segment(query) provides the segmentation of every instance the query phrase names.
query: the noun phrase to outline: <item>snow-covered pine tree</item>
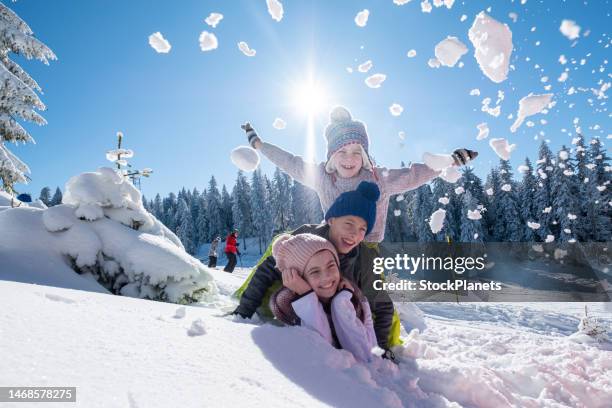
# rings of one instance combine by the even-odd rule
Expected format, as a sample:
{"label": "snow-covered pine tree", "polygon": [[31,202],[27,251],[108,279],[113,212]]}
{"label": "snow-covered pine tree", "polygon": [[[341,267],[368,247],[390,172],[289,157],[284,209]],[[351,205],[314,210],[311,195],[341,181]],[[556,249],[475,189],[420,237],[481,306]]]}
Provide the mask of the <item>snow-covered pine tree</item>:
{"label": "snow-covered pine tree", "polygon": [[[307,223],[307,205],[306,201],[305,192],[306,187],[300,183],[293,183],[291,190],[291,210],[292,218],[296,225],[302,225]],[[295,225],[290,226],[294,227]]]}
{"label": "snow-covered pine tree", "polygon": [[163,199],[164,216],[162,222],[172,231],[176,233],[177,229],[176,221],[177,203],[177,196],[172,192],[170,192],[167,198]]}
{"label": "snow-covered pine tree", "polygon": [[196,250],[196,245],[194,241],[194,223],[187,203],[183,197],[178,199],[176,218],[177,232],[177,236],[180,240],[188,253],[194,255]]}
{"label": "snow-covered pine tree", "polygon": [[461,195],[462,199],[462,212],[460,242],[483,242],[484,230],[482,224],[483,218],[476,220],[468,217],[468,211],[475,211],[480,204],[476,198],[472,195],[471,191],[466,189],[466,191]]}
{"label": "snow-covered pine tree", "polygon": [[272,198],[273,213],[275,224],[275,230],[286,231],[293,224],[291,218],[291,210],[292,206],[290,201],[291,199],[291,180],[289,176],[276,167],[272,181],[274,194]]}
{"label": "snow-covered pine tree", "polygon": [[592,138],[588,152],[589,162],[588,178],[586,196],[586,218],[588,235],[591,240],[602,242],[610,241],[612,237],[612,219],[611,210],[612,194],[611,185],[612,173],[610,170],[610,159],[599,138]]}
{"label": "snow-covered pine tree", "polygon": [[485,240],[488,241],[499,242],[501,238],[495,228],[498,212],[497,208],[498,206],[498,198],[495,193],[500,190],[501,185],[500,182],[498,168],[493,167],[487,177],[485,185],[485,207],[487,210],[484,215],[486,219],[485,224],[487,228],[485,232],[486,234]]}
{"label": "snow-covered pine tree", "polygon": [[553,211],[553,215],[555,222],[552,229],[554,235],[558,242],[566,242],[575,237],[574,228],[577,222],[569,217],[576,216],[579,209],[577,205],[577,197],[573,196],[575,180],[573,165],[569,159],[569,151],[564,144],[558,154],[553,172],[551,174],[551,194]]}
{"label": "snow-covered pine tree", "polygon": [[221,208],[222,224],[225,231],[231,231],[233,228],[232,203],[231,195],[229,194],[225,185],[223,185],[221,195]]}
{"label": "snow-covered pine tree", "polygon": [[[208,240],[209,234],[209,221],[207,207],[207,203],[206,190],[204,190],[197,198],[199,208],[198,217],[195,221],[195,229],[199,232],[197,233],[200,238],[198,245],[209,242]],[[223,239],[224,235],[220,234]]]}
{"label": "snow-covered pine tree", "polygon": [[50,205],[48,206],[55,206],[61,204],[63,199],[62,191],[57,186],[54,194],[50,202]]}
{"label": "snow-covered pine tree", "polygon": [[413,202],[413,210],[415,222],[415,231],[418,242],[431,242],[435,241],[434,235],[431,230],[429,223],[430,217],[434,210],[441,207],[442,204],[432,203],[433,196],[429,185],[427,184],[419,187],[415,192],[415,198]]}
{"label": "snow-covered pine tree", "polygon": [[200,235],[200,231],[197,227],[196,221],[199,217],[200,209],[200,201],[199,199],[201,195],[198,189],[194,187],[193,191],[190,191],[188,204],[190,209],[192,219],[194,223],[194,243],[198,248],[203,240],[203,239]]}
{"label": "snow-covered pine tree", "polygon": [[553,218],[552,209],[551,182],[551,176],[553,169],[552,154],[546,142],[542,140],[539,150],[539,158],[536,163],[537,165],[538,182],[535,194],[535,207],[540,227],[536,232],[542,242],[551,232]]}
{"label": "snow-covered pine tree", "polygon": [[227,234],[222,217],[221,206],[221,195],[219,191],[215,177],[211,176],[206,196],[207,200],[207,205],[206,205],[208,220],[209,222],[207,240],[210,241],[218,235],[223,235]]}
{"label": "snow-covered pine tree", "polygon": [[159,193],[158,192],[153,200],[152,207],[152,213],[157,219],[161,221],[161,217],[163,213],[162,206],[162,202],[161,197]]}
{"label": "snow-covered pine tree", "polygon": [[574,157],[576,178],[575,187],[578,190],[573,193],[580,198],[577,203],[578,207],[577,222],[575,226],[575,234],[578,241],[582,242],[589,241],[588,230],[589,221],[587,218],[587,208],[589,204],[589,200],[583,198],[588,197],[587,191],[590,171],[588,167],[589,161],[588,151],[585,144],[583,135],[577,131],[577,135],[574,139],[575,149]]}
{"label": "snow-covered pine tree", "polygon": [[518,198],[519,196],[519,210],[521,215],[522,231],[522,240],[525,242],[536,242],[536,234],[534,230],[528,226],[527,222],[537,222],[538,218],[537,209],[535,205],[535,193],[537,189],[537,180],[533,173],[533,167],[529,158],[525,158],[525,164],[526,170],[524,171],[522,180],[519,187]]}
{"label": "snow-covered pine tree", "polygon": [[[520,242],[522,237],[522,227],[519,214],[518,201],[515,184],[512,178],[512,172],[509,161],[500,159],[499,172],[499,179],[501,186],[499,190],[495,192],[497,199],[497,220],[494,227],[496,232],[499,232],[500,241],[507,242]],[[507,190],[509,185],[509,192]]]}
{"label": "snow-covered pine tree", "polygon": [[258,239],[260,255],[266,247],[268,242],[272,236],[272,224],[273,226],[272,214],[269,207],[269,198],[266,190],[265,181],[259,168],[253,172],[251,180],[251,204],[253,219],[253,232]]}
{"label": "snow-covered pine tree", "polygon": [[49,60],[55,60],[56,56],[47,46],[33,36],[33,32],[27,24],[11,10],[0,2],[0,80],[3,84],[0,88],[0,181],[3,189],[10,193],[14,193],[13,187],[15,183],[27,183],[28,166],[24,163],[8,149],[5,142],[20,143],[29,143],[34,141],[28,131],[18,123],[18,119],[44,126],[47,121],[35,110],[44,111],[46,107],[37,94],[41,89],[34,79],[27,74],[16,62],[10,59],[10,53],[29,60],[36,59],[48,66]]}
{"label": "snow-covered pine tree", "polygon": [[232,211],[234,223],[234,227],[239,229],[243,242],[242,248],[246,250],[246,237],[252,233],[252,212],[250,200],[251,193],[250,191],[250,187],[242,171],[239,169],[235,185],[232,192],[232,198],[233,204]]}
{"label": "snow-covered pine tree", "polygon": [[43,187],[40,192],[39,199],[40,200],[48,207],[50,206],[51,198],[51,191],[49,187]]}

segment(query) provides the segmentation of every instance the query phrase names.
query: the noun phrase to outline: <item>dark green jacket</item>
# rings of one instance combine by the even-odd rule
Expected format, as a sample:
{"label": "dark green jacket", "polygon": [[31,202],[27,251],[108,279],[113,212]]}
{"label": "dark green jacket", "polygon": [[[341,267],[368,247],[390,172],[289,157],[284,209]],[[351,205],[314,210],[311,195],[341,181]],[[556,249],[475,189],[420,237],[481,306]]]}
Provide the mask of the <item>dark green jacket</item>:
{"label": "dark green jacket", "polygon": [[[362,242],[349,253],[345,255],[340,255],[340,271],[342,275],[356,284],[366,297],[371,307],[376,335],[379,346],[386,349],[394,312],[393,304],[386,291],[376,291],[372,284],[381,277],[373,273],[373,259],[378,256],[377,250],[368,246]],[[250,318],[266,298],[266,294],[273,285],[278,286],[282,279],[280,271],[276,267],[276,263],[274,257],[270,255],[259,263],[247,282],[247,286],[238,291],[237,294],[240,298],[240,303],[235,312],[241,316]],[[329,239],[329,226],[325,224],[319,225],[304,225],[290,233],[292,234],[311,233]],[[267,304],[262,306],[267,308]]]}

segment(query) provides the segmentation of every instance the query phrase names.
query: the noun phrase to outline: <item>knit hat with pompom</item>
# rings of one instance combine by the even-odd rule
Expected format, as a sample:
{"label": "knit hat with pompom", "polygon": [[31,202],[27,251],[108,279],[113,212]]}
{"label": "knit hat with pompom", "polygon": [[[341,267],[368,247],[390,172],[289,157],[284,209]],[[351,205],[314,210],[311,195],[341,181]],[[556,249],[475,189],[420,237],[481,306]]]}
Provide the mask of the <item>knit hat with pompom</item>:
{"label": "knit hat with pompom", "polygon": [[324,250],[330,251],[333,255],[337,265],[340,265],[336,249],[332,243],[326,239],[316,235],[308,233],[294,235],[284,234],[278,237],[274,242],[272,248],[272,254],[276,262],[276,266],[281,272],[286,270],[293,269],[297,270],[300,275],[303,275],[304,271],[309,260],[317,253]]}
{"label": "knit hat with pompom", "polygon": [[329,174],[335,172],[334,162],[330,160],[335,153],[343,147],[350,144],[358,144],[362,147],[363,167],[368,170],[372,170],[372,165],[369,155],[369,139],[367,134],[366,127],[362,122],[353,120],[349,111],[345,107],[339,106],[332,109],[330,113],[330,121],[325,130],[325,137],[327,141],[327,155],[326,170]]}
{"label": "knit hat with pompom", "polygon": [[367,224],[367,228],[366,235],[370,233],[374,225],[376,218],[376,203],[380,196],[380,191],[377,185],[371,182],[362,181],[359,185],[356,190],[342,193],[334,202],[325,214],[325,222],[332,218],[350,215],[361,217]]}

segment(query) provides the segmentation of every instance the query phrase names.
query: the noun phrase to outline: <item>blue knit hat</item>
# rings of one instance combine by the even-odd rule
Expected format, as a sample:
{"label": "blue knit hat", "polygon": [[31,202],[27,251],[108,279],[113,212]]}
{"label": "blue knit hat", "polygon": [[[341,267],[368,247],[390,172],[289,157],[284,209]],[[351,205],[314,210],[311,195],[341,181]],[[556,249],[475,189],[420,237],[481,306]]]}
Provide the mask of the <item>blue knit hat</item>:
{"label": "blue knit hat", "polygon": [[374,225],[376,218],[376,203],[380,195],[380,191],[377,185],[371,182],[362,181],[359,185],[356,190],[342,193],[334,202],[325,214],[325,222],[332,218],[350,215],[360,217],[366,221],[367,225],[366,235],[370,233]]}
{"label": "blue knit hat", "polygon": [[330,160],[334,154],[343,147],[350,144],[358,144],[362,147],[363,161],[363,167],[370,170],[372,166],[369,156],[369,140],[365,125],[359,121],[353,120],[349,111],[341,105],[332,109],[330,113],[330,121],[325,130],[325,137],[327,141],[327,157],[326,170],[330,173],[334,171],[331,165]]}

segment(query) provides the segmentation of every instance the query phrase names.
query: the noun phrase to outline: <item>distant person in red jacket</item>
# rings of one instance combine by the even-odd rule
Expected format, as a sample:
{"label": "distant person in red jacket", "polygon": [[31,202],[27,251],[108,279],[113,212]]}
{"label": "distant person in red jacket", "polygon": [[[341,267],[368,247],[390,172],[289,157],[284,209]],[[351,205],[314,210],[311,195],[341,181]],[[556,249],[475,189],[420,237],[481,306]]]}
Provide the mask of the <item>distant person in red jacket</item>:
{"label": "distant person in red jacket", "polygon": [[227,236],[226,241],[225,253],[228,259],[228,264],[225,266],[224,271],[232,273],[236,265],[237,261],[236,255],[241,253],[238,250],[239,243],[237,242],[238,234],[238,230],[236,229]]}

